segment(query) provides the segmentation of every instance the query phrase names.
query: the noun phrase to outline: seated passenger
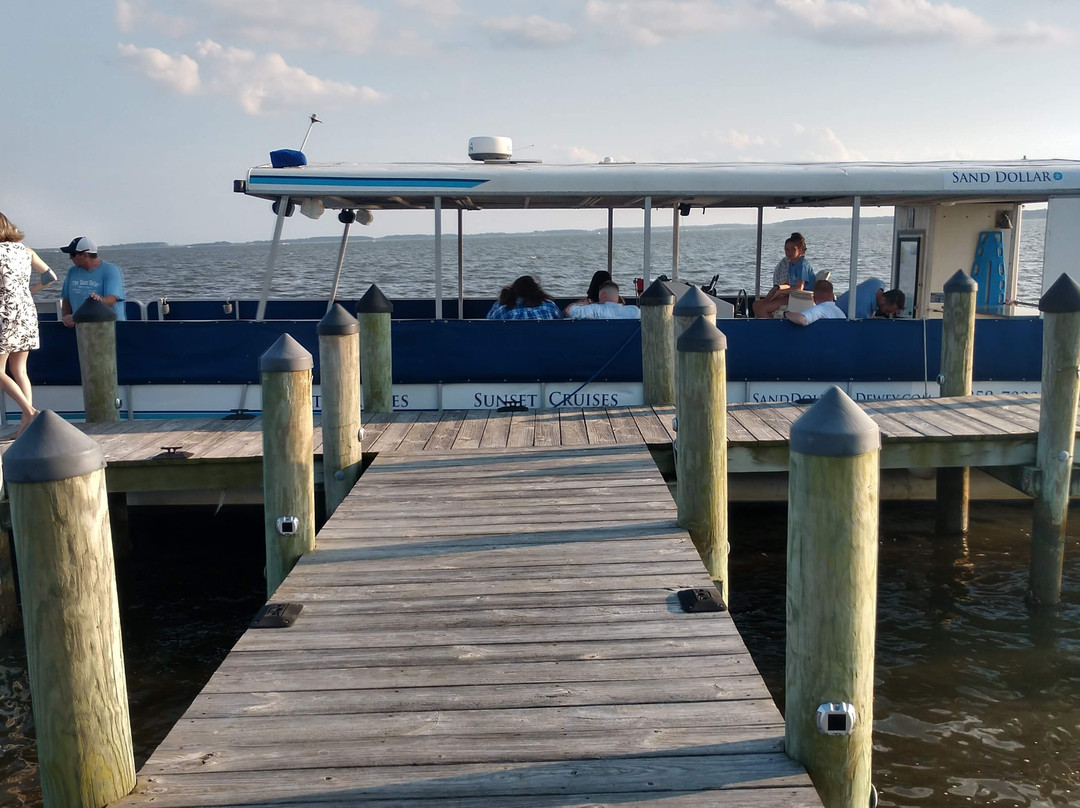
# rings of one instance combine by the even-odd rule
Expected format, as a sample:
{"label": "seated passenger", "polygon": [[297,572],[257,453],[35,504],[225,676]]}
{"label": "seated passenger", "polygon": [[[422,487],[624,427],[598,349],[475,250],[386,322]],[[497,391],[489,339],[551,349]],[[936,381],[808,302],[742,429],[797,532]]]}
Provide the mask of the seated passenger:
{"label": "seated passenger", "polygon": [[822,319],[845,319],[846,315],[838,306],[835,301],[834,292],[831,282],[827,280],[817,280],[813,290],[814,305],[802,312],[785,311],[783,317],[788,320],[798,325],[805,326]]}
{"label": "seated passenger", "polygon": [[601,286],[598,294],[599,302],[593,303],[578,303],[570,304],[567,308],[567,316],[572,319],[640,319],[640,309],[636,306],[622,304],[620,300],[619,287],[613,281],[608,281]]}
{"label": "seated passenger", "polygon": [[[896,289],[886,291],[884,282],[875,278],[870,278],[859,283],[855,290],[855,306],[854,319],[862,319],[874,317],[893,317],[906,307],[906,296],[902,290]],[[835,302],[847,317],[850,291],[843,293]]]}
{"label": "seated passenger", "polygon": [[503,287],[496,302],[487,314],[486,319],[533,320],[555,320],[563,318],[562,312],[533,276],[527,275],[517,278],[511,285]]}
{"label": "seated passenger", "polygon": [[806,242],[801,233],[793,232],[785,242],[784,248],[785,256],[777,265],[774,271],[774,288],[781,287],[786,284],[793,289],[804,289],[811,292],[815,282],[815,273],[809,259],[805,258],[806,248]]}
{"label": "seated passenger", "polygon": [[[611,274],[606,270],[598,270],[594,274],[591,280],[585,297],[569,304],[564,308],[564,312],[568,317],[570,307],[581,304],[600,303],[599,292],[600,288],[604,283],[613,282]],[[625,302],[620,296],[619,302]]]}

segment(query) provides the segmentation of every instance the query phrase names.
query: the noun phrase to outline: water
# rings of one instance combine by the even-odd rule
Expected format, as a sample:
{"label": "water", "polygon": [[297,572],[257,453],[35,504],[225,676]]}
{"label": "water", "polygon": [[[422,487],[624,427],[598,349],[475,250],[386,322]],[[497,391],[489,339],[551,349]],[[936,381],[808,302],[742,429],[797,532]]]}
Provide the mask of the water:
{"label": "water", "polygon": [[[1034,615],[1025,607],[1031,515],[1030,504],[977,504],[972,508],[970,537],[964,544],[934,539],[932,505],[886,502],[882,514],[875,698],[874,778],[884,807],[983,805],[1043,808],[1080,804],[1080,543],[1075,533],[1067,539],[1063,605],[1057,613]],[[226,508],[217,517],[205,516],[215,531],[213,555],[191,553],[191,537],[168,526],[189,521],[132,512],[136,552],[118,568],[136,754],[140,765],[180,715],[242,631],[263,598],[261,513]],[[731,513],[734,616],[776,700],[783,704],[785,508],[781,506],[738,506]],[[465,295],[488,297],[519,274],[535,273],[554,296],[578,296],[606,259],[606,234],[581,232],[476,237],[466,242]],[[125,270],[130,297],[147,301],[159,297],[257,297],[269,247],[249,245],[102,251]],[[0,805],[39,805],[32,717],[21,637],[0,643]],[[357,299],[373,281],[391,297],[433,295],[431,239],[391,239],[353,243],[343,273],[339,296]],[[754,228],[714,230],[684,228],[681,235],[681,278],[702,284],[719,273],[718,290],[727,294],[754,289]],[[283,246],[273,294],[317,299],[329,293],[338,245],[297,243]],[[846,288],[850,230],[844,224],[802,226],[815,268],[832,270],[838,293]],[[889,277],[891,226],[865,223],[861,229],[860,277]],[[1037,300],[1041,274],[1043,222],[1028,221],[1021,244],[1021,300]],[[618,232],[615,239],[615,277],[626,289],[641,272],[641,233]],[[766,287],[791,225],[766,227],[763,248],[763,282]],[[660,231],[653,237],[653,274],[670,272],[670,234]],[[444,251],[445,295],[456,296],[456,244],[450,238]],[[67,267],[59,253],[40,252],[56,269]]]}
{"label": "water", "polygon": [[[593,272],[606,267],[607,244],[606,231],[467,236],[464,257],[464,295],[494,298],[500,288],[522,274],[534,274],[553,297],[583,296]],[[160,297],[253,298],[260,296],[269,247],[261,245],[102,249],[102,257],[122,267],[129,297],[146,302]],[[337,296],[344,299],[359,299],[373,282],[389,297],[434,297],[434,238],[421,237],[371,240],[357,239],[349,243]],[[742,289],[754,294],[756,235],[755,227],[713,228],[683,227],[680,233],[680,279],[702,285],[718,274],[718,292],[732,296]],[[271,296],[316,299],[330,296],[339,244],[298,242],[281,245]],[[850,226],[846,223],[799,226],[809,242],[808,254],[816,270],[830,270],[837,294],[847,290],[850,258]],[[860,229],[859,278],[890,278],[892,224],[864,223]],[[1037,299],[1041,282],[1043,221],[1034,219],[1023,225],[1020,299]],[[633,279],[642,275],[643,238],[640,231],[618,230],[613,243],[613,274],[624,290],[631,289]],[[792,225],[782,223],[763,228],[762,285],[766,290]],[[652,275],[671,274],[671,229],[658,229],[653,236],[651,254]],[[458,296],[456,236],[443,238],[443,293],[447,298]],[[69,266],[62,253],[39,250],[44,260],[59,271]],[[59,284],[39,294],[43,300],[58,297]]]}

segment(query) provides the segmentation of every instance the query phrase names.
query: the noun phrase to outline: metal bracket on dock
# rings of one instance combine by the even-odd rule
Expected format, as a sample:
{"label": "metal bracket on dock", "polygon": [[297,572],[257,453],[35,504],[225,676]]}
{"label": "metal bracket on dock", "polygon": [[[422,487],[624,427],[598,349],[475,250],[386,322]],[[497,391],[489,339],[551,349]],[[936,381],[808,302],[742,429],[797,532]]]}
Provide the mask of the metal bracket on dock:
{"label": "metal bracket on dock", "polygon": [[161,446],[162,451],[153,459],[171,457],[181,459],[193,457],[193,452],[181,451],[182,446]]}
{"label": "metal bracket on dock", "polygon": [[303,604],[289,603],[269,603],[262,608],[250,625],[253,628],[287,628],[295,622],[303,608]]}
{"label": "metal bracket on dock", "polygon": [[680,606],[684,612],[692,613],[713,612],[727,611],[726,605],[721,598],[718,591],[705,589],[687,589],[678,591],[677,595]]}
{"label": "metal bracket on dock", "polygon": [[[1007,466],[981,467],[982,471],[1000,481],[1029,496],[1034,497],[1040,495],[1042,483],[1042,470],[1036,466],[1024,465],[1026,466]],[[1070,476],[1069,497],[1074,498],[1080,497],[1080,467],[1074,465]]]}

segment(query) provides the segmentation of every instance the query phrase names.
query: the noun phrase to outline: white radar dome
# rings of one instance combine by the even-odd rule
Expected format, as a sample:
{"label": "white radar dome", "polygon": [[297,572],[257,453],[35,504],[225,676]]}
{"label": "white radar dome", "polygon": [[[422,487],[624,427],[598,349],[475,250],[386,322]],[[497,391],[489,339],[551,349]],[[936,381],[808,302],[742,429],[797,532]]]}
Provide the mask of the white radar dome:
{"label": "white radar dome", "polygon": [[497,137],[482,136],[469,138],[468,154],[471,159],[480,161],[487,160],[508,160],[512,154],[512,140],[508,137]]}

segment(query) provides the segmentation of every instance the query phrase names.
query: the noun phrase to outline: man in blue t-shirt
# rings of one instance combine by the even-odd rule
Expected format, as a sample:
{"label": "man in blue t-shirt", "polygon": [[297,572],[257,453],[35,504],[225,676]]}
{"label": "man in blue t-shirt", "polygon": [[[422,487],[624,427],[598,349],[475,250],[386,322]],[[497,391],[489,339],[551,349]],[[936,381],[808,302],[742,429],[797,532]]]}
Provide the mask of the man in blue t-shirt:
{"label": "man in blue t-shirt", "polygon": [[[851,319],[865,319],[877,316],[884,317],[893,317],[906,307],[906,297],[902,290],[896,289],[886,291],[884,282],[876,278],[870,278],[859,283],[855,290],[855,310]],[[836,301],[837,306],[848,316],[848,303],[851,292],[844,292]]]}
{"label": "man in blue t-shirt", "polygon": [[97,255],[97,245],[90,239],[84,236],[73,239],[68,245],[59,249],[70,256],[73,266],[68,269],[61,292],[62,320],[67,327],[72,327],[74,323],[72,315],[88,298],[97,300],[111,307],[116,314],[118,321],[126,320],[124,302],[125,296],[122,272],[116,265],[100,260]]}

